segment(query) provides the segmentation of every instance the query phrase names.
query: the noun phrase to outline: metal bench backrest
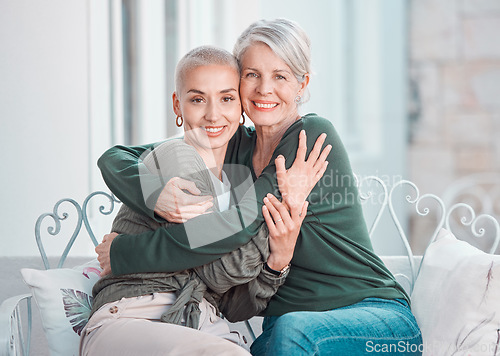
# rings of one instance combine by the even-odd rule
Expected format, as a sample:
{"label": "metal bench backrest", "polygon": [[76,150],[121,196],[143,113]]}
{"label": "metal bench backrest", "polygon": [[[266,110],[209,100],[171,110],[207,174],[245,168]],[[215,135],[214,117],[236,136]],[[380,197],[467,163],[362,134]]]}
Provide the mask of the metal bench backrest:
{"label": "metal bench backrest", "polygon": [[[398,181],[390,187],[379,177],[373,176],[356,178],[356,184],[360,193],[360,199],[365,209],[367,203],[375,197],[378,205],[373,220],[368,222],[370,237],[380,224],[382,216],[387,210],[397,230],[398,235],[402,242],[410,268],[410,275],[396,275],[407,281],[411,292],[419,271],[413,253],[399,216],[403,216],[395,208],[401,201],[401,191],[405,194],[404,202],[412,206],[412,211],[421,216],[433,215],[437,222],[436,227],[429,240],[429,244],[436,239],[439,230],[443,227],[451,231],[450,221],[452,214],[459,210],[467,215],[460,217],[460,223],[471,230],[472,236],[481,237],[485,235],[485,229],[480,227],[482,223],[488,222],[492,228],[489,234],[494,237],[489,253],[493,253],[496,249],[500,240],[500,226],[497,220],[491,216],[484,214],[477,216],[471,206],[463,203],[457,203],[447,209],[441,197],[431,194],[420,194],[418,187],[412,182],[405,180]],[[101,215],[109,215],[114,212],[119,201],[111,194],[99,190],[88,195],[81,205],[74,200],[69,198],[59,200],[55,205],[52,213],[47,213],[40,215],[35,224],[35,237],[45,269],[51,269],[49,261],[43,245],[42,224],[46,219],[51,219],[53,223],[47,229],[48,235],[55,236],[61,232],[61,222],[67,219],[70,214],[60,211],[62,203],[70,203],[76,211],[77,219],[75,228],[72,232],[55,268],[63,267],[67,257],[77,238],[81,233],[84,226],[94,246],[98,243],[90,222],[89,202],[96,196],[106,197],[108,206],[100,205],[98,210]],[[0,343],[11,345],[6,354],[12,354],[12,349],[15,354],[29,355],[31,329],[31,295],[24,295],[7,299],[4,303],[12,304],[9,330],[0,330],[0,337],[8,337],[9,341]],[[20,304],[24,299],[27,304],[28,324],[27,331],[22,329]],[[433,200],[439,211],[432,213],[428,205]],[[252,338],[256,339],[254,333],[247,320],[246,324]]]}

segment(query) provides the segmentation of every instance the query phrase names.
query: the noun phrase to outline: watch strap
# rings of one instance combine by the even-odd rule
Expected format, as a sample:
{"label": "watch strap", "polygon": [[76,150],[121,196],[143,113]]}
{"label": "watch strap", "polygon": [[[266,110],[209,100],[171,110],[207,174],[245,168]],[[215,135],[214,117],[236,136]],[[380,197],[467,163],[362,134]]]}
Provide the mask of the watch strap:
{"label": "watch strap", "polygon": [[290,268],[290,264],[287,265],[280,270],[275,270],[269,267],[269,266],[266,261],[264,264],[264,269],[274,275],[278,277],[282,277],[283,275],[287,273]]}

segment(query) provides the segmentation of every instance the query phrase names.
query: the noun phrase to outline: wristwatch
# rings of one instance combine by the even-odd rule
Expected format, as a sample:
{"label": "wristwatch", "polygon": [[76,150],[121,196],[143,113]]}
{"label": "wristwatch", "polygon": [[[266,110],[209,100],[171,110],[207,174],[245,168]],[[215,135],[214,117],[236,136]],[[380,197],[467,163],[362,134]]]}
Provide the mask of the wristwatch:
{"label": "wristwatch", "polygon": [[278,277],[281,277],[285,275],[289,272],[291,264],[289,264],[284,267],[279,271],[273,269],[269,267],[269,266],[266,261],[264,264],[264,269],[269,272]]}

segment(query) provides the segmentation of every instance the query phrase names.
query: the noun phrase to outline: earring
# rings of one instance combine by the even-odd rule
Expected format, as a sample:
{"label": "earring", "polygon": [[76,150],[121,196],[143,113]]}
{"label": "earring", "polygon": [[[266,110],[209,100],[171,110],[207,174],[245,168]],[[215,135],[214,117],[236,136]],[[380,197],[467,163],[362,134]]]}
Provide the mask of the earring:
{"label": "earring", "polygon": [[241,120],[239,124],[242,125],[246,124],[245,123],[245,116],[243,112],[241,116],[243,120],[242,121]]}
{"label": "earring", "polygon": [[[182,127],[183,123],[183,119],[182,116],[178,115],[176,118],[176,123],[177,127]],[[179,117],[180,119],[180,124],[179,121]]]}
{"label": "earring", "polygon": [[297,95],[295,99],[295,103],[299,104],[301,100],[301,96],[299,95]]}

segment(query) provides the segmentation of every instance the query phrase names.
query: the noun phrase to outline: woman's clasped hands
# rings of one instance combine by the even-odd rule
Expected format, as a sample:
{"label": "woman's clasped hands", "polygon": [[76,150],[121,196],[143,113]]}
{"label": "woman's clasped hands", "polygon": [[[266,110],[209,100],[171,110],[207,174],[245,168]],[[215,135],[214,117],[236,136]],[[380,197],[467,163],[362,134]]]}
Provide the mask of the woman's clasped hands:
{"label": "woman's clasped hands", "polygon": [[270,255],[267,262],[271,269],[279,271],[290,263],[302,223],[307,213],[307,208],[309,204],[306,199],[313,188],[325,173],[328,163],[327,158],[333,146],[328,145],[321,151],[326,138],[326,134],[320,135],[306,160],[307,146],[306,132],[302,130],[299,136],[299,144],[296,157],[292,166],[286,171],[284,156],[279,155],[275,161],[278,184],[283,201],[279,201],[275,196],[269,193],[264,199],[264,204],[262,208],[263,215],[269,230]]}

